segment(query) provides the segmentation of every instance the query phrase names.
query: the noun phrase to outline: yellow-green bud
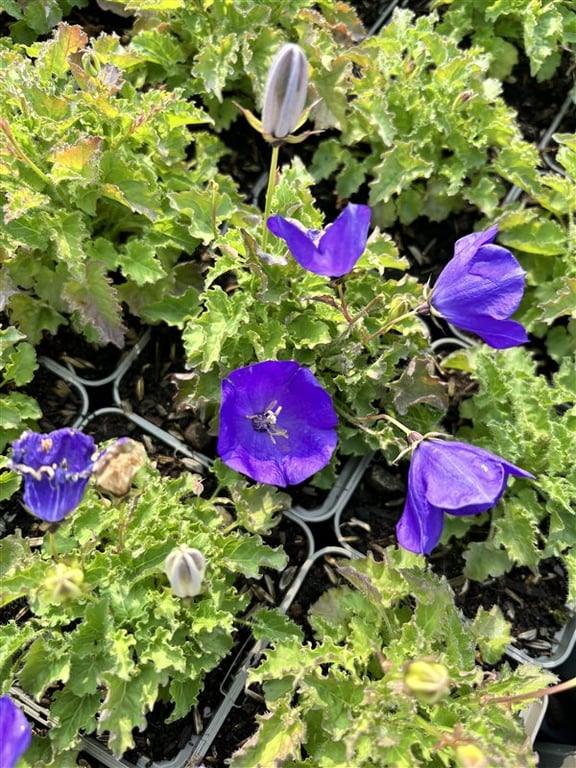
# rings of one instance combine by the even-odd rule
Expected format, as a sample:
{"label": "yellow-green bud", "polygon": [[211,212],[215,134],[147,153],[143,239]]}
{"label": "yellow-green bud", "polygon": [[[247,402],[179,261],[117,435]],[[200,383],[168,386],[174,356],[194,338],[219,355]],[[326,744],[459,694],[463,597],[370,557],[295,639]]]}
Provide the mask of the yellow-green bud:
{"label": "yellow-green bud", "polygon": [[439,663],[422,660],[408,663],[404,670],[404,685],[407,690],[414,695],[421,701],[428,704],[433,704],[449,692],[449,687],[450,681],[448,671],[445,666]]}
{"label": "yellow-green bud", "polygon": [[82,66],[85,72],[93,77],[97,77],[101,69],[101,63],[99,58],[97,54],[93,51],[88,51],[84,53],[81,60]]}
{"label": "yellow-green bud", "polygon": [[489,764],[487,758],[480,748],[473,744],[463,744],[455,747],[455,757],[458,768],[489,768]]}
{"label": "yellow-green bud", "polygon": [[75,565],[67,565],[64,563],[57,563],[54,567],[49,570],[43,582],[41,589],[46,600],[51,604],[59,605],[72,600],[81,595],[84,576],[82,569]]}
{"label": "yellow-green bud", "polygon": [[280,50],[273,61],[267,76],[262,115],[262,125],[265,136],[271,137],[272,140],[285,138],[296,128],[303,112],[307,96],[308,74],[308,65],[306,57],[302,49],[297,44],[286,44]]}
{"label": "yellow-green bud", "polygon": [[195,596],[200,593],[206,566],[205,556],[197,549],[185,545],[181,545],[170,552],[165,561],[165,570],[175,595],[182,598]]}

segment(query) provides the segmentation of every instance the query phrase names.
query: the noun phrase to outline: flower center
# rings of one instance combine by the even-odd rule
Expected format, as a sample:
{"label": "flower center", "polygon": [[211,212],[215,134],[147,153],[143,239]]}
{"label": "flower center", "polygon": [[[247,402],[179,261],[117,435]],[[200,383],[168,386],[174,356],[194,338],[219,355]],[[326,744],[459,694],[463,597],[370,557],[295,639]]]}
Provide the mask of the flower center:
{"label": "flower center", "polygon": [[245,416],[252,421],[252,425],[255,430],[259,432],[267,432],[274,444],[276,444],[275,437],[281,437],[288,438],[288,431],[277,426],[277,419],[282,409],[282,406],[277,406],[277,401],[275,400],[261,413]]}

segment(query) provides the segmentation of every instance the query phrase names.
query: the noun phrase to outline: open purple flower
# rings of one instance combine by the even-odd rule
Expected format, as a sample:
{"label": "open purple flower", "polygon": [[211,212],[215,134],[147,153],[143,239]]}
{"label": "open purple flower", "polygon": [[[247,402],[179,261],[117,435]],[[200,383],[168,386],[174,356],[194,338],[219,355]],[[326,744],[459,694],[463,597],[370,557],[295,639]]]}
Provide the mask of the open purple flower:
{"label": "open purple flower", "polygon": [[332,224],[328,225],[324,231],[305,229],[299,222],[276,215],[267,219],[268,230],[285,240],[290,251],[298,263],[310,272],[330,277],[339,277],[351,271],[365,249],[366,245],[371,215],[370,208],[365,205],[349,203]]}
{"label": "open purple flower", "polygon": [[232,371],[222,382],[222,400],[220,412],[220,427],[217,450],[224,463],[258,482],[280,486],[301,483],[328,464],[337,443],[336,425],[337,419],[330,397],[309,370],[292,361],[265,361]]}
{"label": "open purple flower", "polygon": [[92,438],[77,430],[65,428],[46,434],[42,434],[26,431],[21,438],[13,443],[13,450],[10,467],[24,476],[24,503],[33,514],[43,520],[52,523],[60,521],[79,505],[94,466],[96,447]]}
{"label": "open purple flower", "polygon": [[0,767],[5,768],[14,768],[18,760],[30,745],[32,734],[31,726],[22,712],[9,696],[5,695],[0,697]]}
{"label": "open purple flower", "polygon": [[504,493],[509,475],[532,478],[531,474],[487,451],[465,443],[423,437],[417,433],[410,433],[408,440],[416,444],[413,450],[409,472],[407,497],[404,509],[396,529],[399,544],[406,549],[421,554],[429,554],[439,541],[442,532],[444,512],[455,515],[469,515],[483,512],[493,507]]}
{"label": "open purple flower", "polygon": [[485,231],[468,235],[458,240],[455,245],[455,255],[441,272],[432,291],[429,301],[432,311],[458,328],[476,334],[492,347],[500,349],[525,343],[528,339],[525,329],[517,322],[509,319],[521,302],[524,290],[525,272],[512,254],[505,248],[492,244],[498,232],[496,225]]}

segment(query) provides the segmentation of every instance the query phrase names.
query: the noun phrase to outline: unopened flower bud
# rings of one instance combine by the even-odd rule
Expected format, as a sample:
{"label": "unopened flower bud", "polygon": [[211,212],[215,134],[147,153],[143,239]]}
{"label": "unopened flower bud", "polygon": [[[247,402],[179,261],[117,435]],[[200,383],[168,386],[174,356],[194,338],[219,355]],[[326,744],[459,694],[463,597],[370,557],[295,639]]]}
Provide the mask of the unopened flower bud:
{"label": "unopened flower bud", "polygon": [[81,60],[82,66],[85,72],[93,77],[97,77],[101,69],[101,63],[99,58],[95,51],[88,51],[84,53]]}
{"label": "unopened flower bud", "polygon": [[182,598],[196,596],[200,591],[206,567],[206,561],[204,555],[197,549],[185,545],[181,545],[170,552],[165,561],[165,570],[175,595]]}
{"label": "unopened flower bud", "polygon": [[80,567],[63,563],[57,563],[48,573],[42,585],[42,590],[48,602],[55,605],[60,605],[66,602],[73,600],[81,595],[84,578],[84,573]]}
{"label": "unopened flower bud", "polygon": [[262,118],[262,126],[265,134],[275,139],[282,139],[289,135],[297,126],[303,112],[307,96],[308,74],[308,65],[306,57],[302,49],[297,44],[286,44],[281,49],[273,61],[268,73],[266,82]]}
{"label": "unopened flower bud", "polygon": [[428,704],[433,704],[445,695],[449,690],[449,676],[446,668],[443,664],[422,660],[408,663],[404,670],[404,684],[406,689],[417,697],[421,701]]}
{"label": "unopened flower bud", "polygon": [[488,759],[481,749],[474,744],[464,744],[456,746],[455,751],[456,765],[460,768],[489,768]]}

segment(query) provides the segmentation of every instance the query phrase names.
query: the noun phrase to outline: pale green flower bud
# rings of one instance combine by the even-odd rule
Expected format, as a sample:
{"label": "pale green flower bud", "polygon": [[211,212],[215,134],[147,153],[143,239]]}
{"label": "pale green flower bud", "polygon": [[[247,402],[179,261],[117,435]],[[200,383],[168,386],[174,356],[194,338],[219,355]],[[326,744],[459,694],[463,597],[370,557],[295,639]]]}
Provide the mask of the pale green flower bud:
{"label": "pale green flower bud", "polygon": [[197,549],[185,545],[181,545],[170,552],[165,561],[165,570],[175,595],[182,598],[195,596],[200,593],[206,566],[205,556]]}
{"label": "pale green flower bud", "polygon": [[55,605],[59,605],[78,598],[82,593],[82,587],[84,579],[84,574],[81,568],[77,564],[68,565],[64,563],[57,563],[53,568],[49,569],[42,585],[41,589],[44,599],[48,602]]}
{"label": "pale green flower bud", "polygon": [[449,685],[450,681],[448,671],[443,664],[422,660],[408,663],[404,670],[404,684],[406,689],[424,703],[433,704],[449,692]]}
{"label": "pale green flower bud", "polygon": [[487,758],[480,748],[473,744],[464,744],[456,746],[455,751],[456,763],[459,768],[489,768],[489,763]]}
{"label": "pale green flower bud", "polygon": [[101,65],[100,60],[97,54],[93,51],[88,51],[84,53],[81,60],[82,66],[85,72],[93,77],[97,77],[101,69]]}
{"label": "pale green flower bud", "polygon": [[286,137],[297,127],[303,112],[307,96],[308,74],[308,65],[306,57],[302,49],[297,44],[286,44],[280,50],[273,61],[267,76],[262,115],[262,125],[264,134],[274,139],[282,139]]}

